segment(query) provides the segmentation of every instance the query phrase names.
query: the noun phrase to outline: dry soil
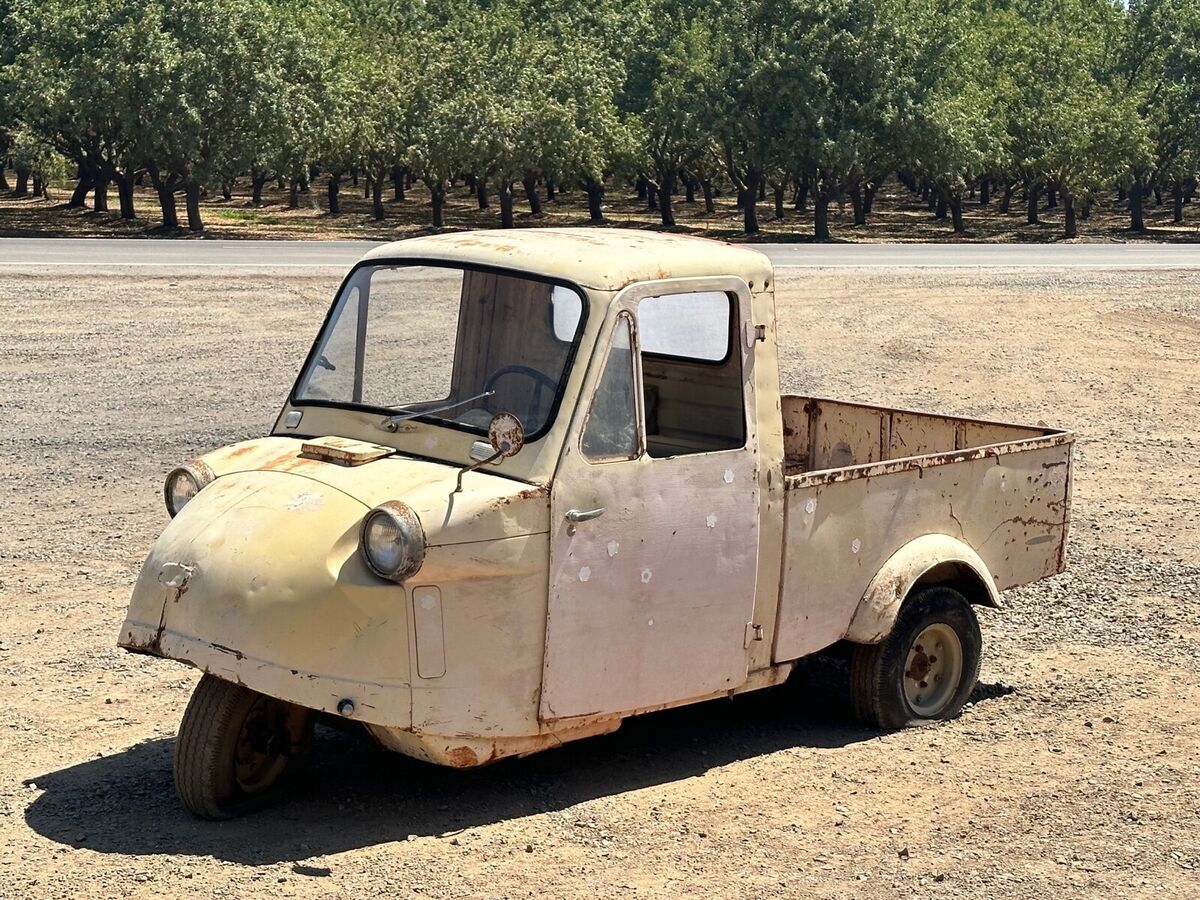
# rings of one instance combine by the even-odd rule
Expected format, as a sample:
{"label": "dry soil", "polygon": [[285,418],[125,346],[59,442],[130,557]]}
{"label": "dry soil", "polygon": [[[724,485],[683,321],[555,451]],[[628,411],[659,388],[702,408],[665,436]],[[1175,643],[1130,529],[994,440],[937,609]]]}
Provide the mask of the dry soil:
{"label": "dry soil", "polygon": [[734,897],[1196,897],[1200,862],[1200,283],[1194,271],[845,271],[786,274],[778,280],[786,387],[798,392],[1071,427],[1079,433],[1070,570],[1058,579],[1011,592],[1006,611],[983,615],[986,660],[974,703],[954,723],[883,736],[857,729],[843,717],[844,673],[836,662],[814,662],[782,689],[631,720],[615,735],[470,773],[432,769],[335,732],[322,733],[314,766],[294,800],[249,818],[220,825],[192,820],[174,798],[170,768],[173,734],[197,674],[179,664],[126,655],[113,646],[129,590],[144,553],[166,520],[159,485],[169,467],[213,446],[261,434],[273,419],[336,283],[334,276],[222,277],[5,276],[0,282],[0,768],[0,897]]}

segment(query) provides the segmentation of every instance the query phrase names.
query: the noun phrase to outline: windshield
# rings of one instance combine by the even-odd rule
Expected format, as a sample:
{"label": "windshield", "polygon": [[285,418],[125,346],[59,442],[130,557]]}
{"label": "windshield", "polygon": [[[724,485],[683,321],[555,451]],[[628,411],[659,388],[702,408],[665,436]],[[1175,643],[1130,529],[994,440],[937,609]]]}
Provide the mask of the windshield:
{"label": "windshield", "polygon": [[295,391],[294,401],[370,408],[386,416],[412,417],[472,432],[484,432],[492,416],[501,411],[516,414],[530,440],[539,437],[551,424],[582,326],[583,298],[575,289],[523,276],[486,271],[427,266],[376,265],[359,267],[345,284]]}

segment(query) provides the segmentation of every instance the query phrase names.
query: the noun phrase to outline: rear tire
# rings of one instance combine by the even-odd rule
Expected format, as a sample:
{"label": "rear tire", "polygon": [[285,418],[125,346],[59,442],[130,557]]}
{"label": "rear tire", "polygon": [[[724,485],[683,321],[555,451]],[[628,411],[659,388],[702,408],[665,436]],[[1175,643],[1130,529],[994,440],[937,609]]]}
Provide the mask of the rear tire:
{"label": "rear tire", "polygon": [[933,721],[953,719],[958,715],[977,684],[982,650],[982,638],[974,610],[962,594],[948,587],[929,587],[917,591],[905,601],[890,633],[879,644],[855,645],[850,665],[852,709],[856,718],[865,725],[889,731]]}
{"label": "rear tire", "polygon": [[311,711],[206,674],[200,680],[184,713],[175,745],[174,776],[178,796],[191,813],[201,818],[213,820],[229,819],[261,807],[277,798],[303,764],[311,742],[313,719]]}

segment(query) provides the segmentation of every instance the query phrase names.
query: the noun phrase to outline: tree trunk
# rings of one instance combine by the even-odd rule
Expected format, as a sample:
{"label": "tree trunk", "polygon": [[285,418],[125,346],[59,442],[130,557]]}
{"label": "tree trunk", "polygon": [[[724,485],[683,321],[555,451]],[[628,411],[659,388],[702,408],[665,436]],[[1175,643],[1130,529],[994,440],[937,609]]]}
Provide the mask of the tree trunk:
{"label": "tree trunk", "polygon": [[715,213],[715,204],[711,179],[705,178],[701,180],[701,185],[704,197],[706,213],[711,214]]}
{"label": "tree trunk", "polygon": [[828,210],[830,199],[829,195],[822,191],[816,191],[813,198],[814,204],[814,236],[817,241],[830,241],[830,234],[828,220]]}
{"label": "tree trunk", "polygon": [[766,201],[766,186],[765,179],[760,177],[757,189],[757,201]]}
{"label": "tree trunk", "polygon": [[6,160],[0,160],[0,192],[10,192],[11,188],[6,176],[5,170]]}
{"label": "tree trunk", "polygon": [[583,186],[588,198],[589,215],[591,222],[602,222],[604,219],[602,206],[602,202],[604,194],[604,189],[603,185],[595,181],[588,180],[583,183]]}
{"label": "tree trunk", "polygon": [[1175,182],[1172,187],[1173,209],[1173,222],[1180,225],[1183,221],[1184,192],[1182,182]]}
{"label": "tree trunk", "polygon": [[434,184],[429,186],[430,192],[432,212],[432,223],[434,227],[439,228],[443,227],[444,221],[445,189],[444,183],[439,181]]}
{"label": "tree trunk", "polygon": [[1135,178],[1129,195],[1130,205],[1130,226],[1133,231],[1144,232],[1145,228],[1143,208],[1145,189],[1141,175]]}
{"label": "tree trunk", "polygon": [[690,204],[695,203],[695,179],[689,174],[684,178],[685,194],[685,203]]}
{"label": "tree trunk", "polygon": [[807,181],[802,181],[797,183],[794,204],[794,209],[802,214],[807,212],[807,207],[809,192],[809,185]]}
{"label": "tree trunk", "polygon": [[782,181],[773,186],[774,203],[775,211],[774,219],[779,220],[784,219],[785,215],[784,209],[785,203],[786,186]]}
{"label": "tree trunk", "polygon": [[655,185],[647,179],[645,184],[647,207],[648,210],[658,210],[658,205],[657,190]]}
{"label": "tree trunk", "polygon": [[342,176],[340,172],[335,172],[330,174],[327,190],[328,206],[328,211],[331,216],[335,216],[340,214],[340,200],[339,191]]}
{"label": "tree trunk", "polygon": [[490,205],[488,195],[486,178],[480,177],[475,178],[475,191],[478,209],[483,210],[488,209]]}
{"label": "tree trunk", "polygon": [[501,224],[502,228],[514,228],[512,182],[507,179],[501,178],[499,188],[499,194],[501,209]]}
{"label": "tree trunk", "polygon": [[546,202],[554,202],[556,199],[556,187],[554,181],[548,177],[545,182],[546,194]]}
{"label": "tree trunk", "polygon": [[229,180],[222,183],[222,198],[226,201],[230,201],[232,197],[232,184]]}
{"label": "tree trunk", "polygon": [[743,229],[745,234],[755,234],[759,232],[759,227],[756,198],[758,198],[764,182],[761,172],[754,169],[748,169],[745,180],[745,201],[743,207]]}
{"label": "tree trunk", "polygon": [[372,184],[373,178],[369,173],[364,175],[363,188],[363,199],[369,199],[372,197]]}
{"label": "tree trunk", "polygon": [[265,184],[268,179],[268,173],[262,172],[252,171],[252,194],[251,205],[255,207],[263,207],[262,195]]}
{"label": "tree trunk", "polygon": [[1162,196],[1161,192],[1160,187],[1156,185],[1153,189],[1152,193],[1154,197],[1154,205],[1157,207],[1162,205]]}
{"label": "tree trunk", "polygon": [[151,168],[149,172],[151,180],[158,197],[161,211],[162,227],[166,229],[178,229],[178,220],[174,190],[176,180],[174,176],[169,176],[165,179],[161,177],[157,169]]}
{"label": "tree trunk", "polygon": [[981,180],[979,187],[979,206],[986,206],[990,205],[990,180],[986,178]]}
{"label": "tree trunk", "polygon": [[27,168],[18,166],[15,171],[16,173],[16,186],[12,196],[17,197],[25,197],[29,195],[29,183],[31,175],[31,170]]}
{"label": "tree trunk", "polygon": [[377,221],[382,221],[385,217],[385,210],[382,198],[383,194],[384,180],[381,173],[373,173],[369,179],[371,190],[372,210],[373,218]]}
{"label": "tree trunk", "polygon": [[1010,182],[1005,184],[1000,206],[1000,212],[1003,214],[1009,214],[1011,207],[1011,201],[1014,189],[1014,184]]}
{"label": "tree trunk", "polygon": [[944,221],[947,216],[947,203],[945,195],[939,190],[936,197],[935,214],[935,218],[939,221]]}
{"label": "tree trunk", "polygon": [[659,209],[661,224],[665,227],[674,227],[676,223],[673,211],[673,196],[677,174],[669,171],[658,187]]}
{"label": "tree trunk", "polygon": [[867,185],[864,190],[864,197],[863,208],[864,220],[863,224],[865,224],[865,218],[871,214],[873,209],[873,205],[877,189],[877,185],[873,182]]}
{"label": "tree trunk", "polygon": [[648,187],[646,179],[640,176],[636,181],[635,186],[637,199],[642,200],[646,200]]}
{"label": "tree trunk", "polygon": [[186,211],[189,231],[196,233],[204,231],[199,204],[200,194],[200,183],[190,179],[185,186]]}
{"label": "tree trunk", "polygon": [[32,175],[32,195],[35,199],[43,196],[45,192],[45,181],[36,173]]}
{"label": "tree trunk", "polygon": [[522,180],[522,184],[531,213],[535,217],[540,217],[542,214],[542,206],[540,197],[537,192],[537,177],[530,173],[527,173]]}
{"label": "tree trunk", "polygon": [[116,179],[118,190],[120,210],[120,217],[124,220],[132,220],[136,218],[134,202],[133,178],[127,173],[118,173]]}
{"label": "tree trunk", "polygon": [[1052,184],[1047,190],[1047,208],[1057,208],[1058,204],[1058,193],[1055,187]]}
{"label": "tree trunk", "polygon": [[1090,218],[1090,214],[1092,202],[1090,198],[1089,198],[1080,205],[1079,216],[1080,220],[1086,221]]}
{"label": "tree trunk", "polygon": [[1074,197],[1068,193],[1064,191],[1062,195],[1064,211],[1064,237],[1069,238],[1076,238],[1078,233],[1076,218],[1076,210]]}
{"label": "tree trunk", "polygon": [[82,208],[85,204],[85,199],[87,195],[91,191],[93,184],[93,179],[81,166],[79,170],[78,181],[76,186],[68,203],[68,208]]}
{"label": "tree trunk", "polygon": [[963,202],[961,197],[952,197],[947,200],[951,216],[953,230],[955,234],[961,234],[965,233],[963,217]]}
{"label": "tree trunk", "polygon": [[398,203],[405,201],[405,177],[406,173],[404,167],[400,166],[393,166],[391,173],[391,178],[393,186],[393,201]]}
{"label": "tree trunk", "polygon": [[298,179],[293,178],[289,180],[289,191],[287,209],[298,209],[299,205],[299,201],[300,183]]}
{"label": "tree trunk", "polygon": [[100,176],[95,183],[94,189],[93,210],[96,212],[108,212],[108,193],[109,181],[104,176]]}
{"label": "tree trunk", "polygon": [[858,186],[854,186],[849,191],[853,212],[854,226],[860,226],[865,225],[865,213],[861,190]]}
{"label": "tree trunk", "polygon": [[1026,187],[1027,210],[1027,224],[1039,224],[1038,206],[1039,192],[1039,187],[1035,184],[1031,184]]}

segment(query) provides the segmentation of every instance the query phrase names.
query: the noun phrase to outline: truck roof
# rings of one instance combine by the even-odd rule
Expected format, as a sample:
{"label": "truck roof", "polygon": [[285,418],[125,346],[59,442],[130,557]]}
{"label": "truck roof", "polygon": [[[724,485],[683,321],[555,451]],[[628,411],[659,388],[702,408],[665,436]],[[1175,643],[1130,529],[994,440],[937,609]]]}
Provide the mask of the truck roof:
{"label": "truck roof", "polygon": [[517,270],[558,279],[599,290],[618,290],[634,282],[678,277],[739,276],[757,291],[772,281],[772,265],[767,256],[755,250],[711,239],[629,229],[605,228],[534,228],[530,229],[454,232],[413,238],[389,243],[367,253],[363,260],[406,259],[455,262]]}

